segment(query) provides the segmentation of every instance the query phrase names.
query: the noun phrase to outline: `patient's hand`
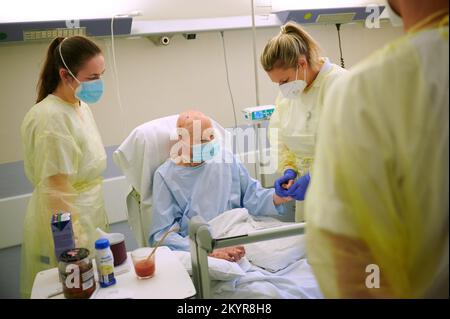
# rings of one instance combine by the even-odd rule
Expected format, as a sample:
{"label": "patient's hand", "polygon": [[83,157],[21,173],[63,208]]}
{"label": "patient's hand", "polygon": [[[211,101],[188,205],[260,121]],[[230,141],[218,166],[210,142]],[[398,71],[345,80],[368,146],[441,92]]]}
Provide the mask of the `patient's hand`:
{"label": "patient's hand", "polygon": [[245,254],[245,248],[242,246],[236,246],[232,247],[228,247],[224,248],[216,249],[211,253],[209,255],[210,257],[214,257],[220,259],[224,259],[231,262],[236,262],[240,260]]}
{"label": "patient's hand", "polygon": [[278,206],[279,205],[292,201],[294,199],[291,197],[281,197],[274,193],[273,198],[274,205]]}
{"label": "patient's hand", "polygon": [[282,184],[282,187],[287,190],[295,183],[295,180],[292,179],[287,182],[289,183],[286,183]]}
{"label": "patient's hand", "polygon": [[[279,205],[286,203],[293,200],[293,198],[291,197],[282,197],[274,193],[273,198],[274,205],[278,206]],[[289,180],[289,182],[282,185],[282,186],[284,189],[288,189],[293,185],[295,181],[293,180]]]}

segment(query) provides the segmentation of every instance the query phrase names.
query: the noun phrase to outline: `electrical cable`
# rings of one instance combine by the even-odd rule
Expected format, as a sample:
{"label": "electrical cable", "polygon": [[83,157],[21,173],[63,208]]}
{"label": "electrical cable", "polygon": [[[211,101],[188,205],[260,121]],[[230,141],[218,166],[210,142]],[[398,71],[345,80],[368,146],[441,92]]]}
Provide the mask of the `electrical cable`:
{"label": "electrical cable", "polygon": [[[259,88],[257,60],[256,45],[256,33],[255,10],[255,4],[254,0],[251,0],[251,8],[252,30],[253,57],[254,67],[255,85],[256,105],[259,106],[260,104],[260,99]],[[259,123],[254,126],[255,130],[255,140],[256,144],[255,153],[256,158],[255,165],[255,173],[257,177],[258,175],[260,180],[263,187],[265,184],[265,175],[261,171],[261,166],[260,162],[262,145],[261,146],[260,133],[261,123]]]}
{"label": "electrical cable", "polygon": [[341,67],[344,68],[345,68],[344,58],[343,57],[342,46],[340,32],[340,28],[341,24],[336,24],[336,29],[337,29],[339,45],[340,55]]}
{"label": "electrical cable", "polygon": [[234,99],[231,88],[229,77],[229,71],[227,59],[226,49],[224,37],[224,31],[220,31],[221,36],[222,40],[222,46],[223,50],[224,60],[226,75],[227,85],[230,97],[233,110],[234,120],[234,125],[236,129],[237,127],[237,119],[236,110],[235,106]]}
{"label": "electrical cable", "polygon": [[252,28],[252,39],[254,67],[255,84],[255,88],[256,104],[258,107],[260,104],[259,82],[258,80],[258,62],[256,50],[256,30],[255,13],[254,0],[252,0],[251,3],[251,8]]}
{"label": "electrical cable", "polygon": [[121,96],[119,87],[120,87],[119,83],[119,79],[117,66],[116,61],[115,47],[114,40],[114,19],[117,17],[124,16],[122,15],[114,15],[111,20],[111,47],[112,51],[113,69],[113,73],[115,81],[116,91],[118,103],[121,114],[122,132],[124,136],[122,137],[125,138],[126,136],[126,119],[122,104]]}
{"label": "electrical cable", "polygon": [[[226,47],[224,37],[224,31],[220,31],[220,36],[221,34],[223,52],[226,75],[226,78],[228,90],[230,97],[231,102],[233,111],[234,123],[234,127],[235,131],[233,135],[232,133],[233,139],[236,139],[236,130],[238,126],[237,121],[237,117],[235,104],[234,99],[232,92],[231,87],[229,76],[229,70],[227,58]],[[239,145],[236,140],[235,146],[236,144],[236,151],[238,155],[239,153]]]}

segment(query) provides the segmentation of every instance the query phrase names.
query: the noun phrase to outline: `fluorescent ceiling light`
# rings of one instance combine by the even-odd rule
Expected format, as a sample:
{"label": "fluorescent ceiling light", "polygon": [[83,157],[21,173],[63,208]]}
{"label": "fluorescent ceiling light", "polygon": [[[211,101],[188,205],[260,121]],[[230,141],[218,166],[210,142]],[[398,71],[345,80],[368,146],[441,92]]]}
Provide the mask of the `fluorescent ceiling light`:
{"label": "fluorescent ceiling light", "polygon": [[319,0],[321,1],[315,0],[316,1],[308,0],[272,0],[272,12],[288,11],[293,10],[315,9],[338,8],[357,7],[366,6],[371,4],[384,5],[386,0]]}
{"label": "fluorescent ceiling light", "polygon": [[123,13],[128,13],[136,10],[135,5],[137,1],[111,0],[78,0],[74,1],[62,0],[2,0],[2,6],[0,12],[0,23],[9,22],[47,21],[61,20],[84,19],[109,18],[116,14]]}

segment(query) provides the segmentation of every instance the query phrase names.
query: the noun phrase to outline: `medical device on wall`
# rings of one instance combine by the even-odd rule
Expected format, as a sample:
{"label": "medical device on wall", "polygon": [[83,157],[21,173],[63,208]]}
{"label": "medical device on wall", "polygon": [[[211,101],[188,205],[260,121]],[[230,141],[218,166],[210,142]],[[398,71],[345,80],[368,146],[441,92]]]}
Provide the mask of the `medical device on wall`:
{"label": "medical device on wall", "polygon": [[[0,43],[9,42],[47,41],[59,37],[66,37],[78,35],[93,37],[104,36],[111,36],[111,18],[101,18],[99,19],[62,20],[52,21],[15,22],[4,23],[0,23]],[[113,32],[115,36],[120,35],[129,35],[131,32],[132,20],[131,16],[114,17],[114,28]]]}
{"label": "medical device on wall", "polygon": [[269,120],[271,116],[275,109],[275,105],[265,105],[263,106],[249,107],[242,110],[245,119],[252,122],[257,122],[262,121]]}
{"label": "medical device on wall", "polygon": [[[309,9],[297,10],[290,10],[275,12],[275,13],[283,24],[289,21],[294,21],[301,24],[341,24],[367,20],[366,19],[373,13],[373,7],[367,6],[362,6],[358,7],[336,8]],[[385,7],[380,5],[378,8],[380,16]]]}

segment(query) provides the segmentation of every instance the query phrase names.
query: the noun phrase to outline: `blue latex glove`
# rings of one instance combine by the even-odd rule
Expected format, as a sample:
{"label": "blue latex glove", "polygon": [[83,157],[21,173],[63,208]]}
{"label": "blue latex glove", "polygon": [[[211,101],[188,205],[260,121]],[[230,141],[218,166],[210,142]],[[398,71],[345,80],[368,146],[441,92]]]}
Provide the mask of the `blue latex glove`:
{"label": "blue latex glove", "polygon": [[296,178],[297,174],[294,170],[290,169],[287,169],[284,173],[284,175],[275,181],[274,185],[276,194],[281,197],[288,197],[288,190],[284,189],[282,186],[283,184],[288,183],[289,180],[293,180]]}
{"label": "blue latex glove", "polygon": [[295,199],[295,200],[302,201],[304,200],[306,191],[308,187],[310,180],[310,174],[308,173],[298,178],[294,184],[287,190],[287,195]]}

